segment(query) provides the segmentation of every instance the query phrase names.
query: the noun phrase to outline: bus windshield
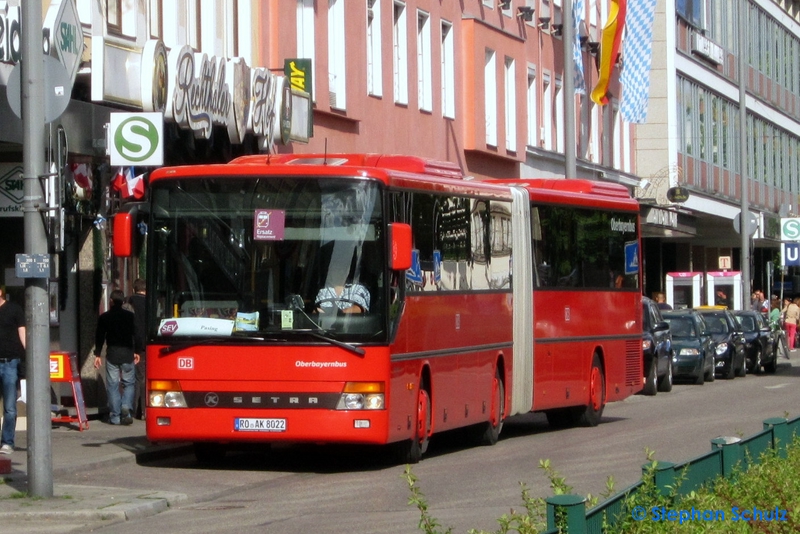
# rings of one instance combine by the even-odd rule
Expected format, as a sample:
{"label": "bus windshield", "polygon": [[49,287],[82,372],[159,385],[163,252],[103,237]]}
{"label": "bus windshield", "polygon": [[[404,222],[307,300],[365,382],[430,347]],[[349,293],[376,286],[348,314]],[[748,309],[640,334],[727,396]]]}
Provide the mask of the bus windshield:
{"label": "bus windshield", "polygon": [[151,305],[149,332],[164,343],[171,338],[191,338],[240,337],[258,339],[317,339],[321,336],[348,343],[385,340],[384,285],[385,258],[380,184],[366,180],[323,177],[221,177],[165,179],[153,183],[149,255],[153,254],[149,297]]}

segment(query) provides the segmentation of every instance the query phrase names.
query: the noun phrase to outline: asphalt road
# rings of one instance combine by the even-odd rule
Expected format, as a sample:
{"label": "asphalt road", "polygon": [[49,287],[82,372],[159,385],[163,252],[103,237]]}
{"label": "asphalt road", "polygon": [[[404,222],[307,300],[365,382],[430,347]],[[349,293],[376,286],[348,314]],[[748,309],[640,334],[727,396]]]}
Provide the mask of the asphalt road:
{"label": "asphalt road", "polygon": [[[497,530],[496,518],[513,508],[521,509],[520,484],[528,485],[533,496],[550,496],[547,478],[537,464],[547,458],[579,495],[603,493],[608,476],[613,476],[618,491],[639,480],[647,449],[655,450],[655,459],[680,462],[709,451],[711,439],[720,436],[748,436],[761,430],[763,419],[778,416],[800,416],[800,352],[796,351],[791,365],[783,359],[776,375],[750,375],[730,381],[719,380],[700,386],[677,383],[672,392],[651,397],[637,396],[607,406],[599,427],[551,431],[542,415],[532,414],[508,420],[497,446],[477,447],[466,444],[464,434],[456,432],[436,437],[422,462],[412,467],[434,517],[457,533],[473,528]],[[253,452],[231,453],[217,468],[201,468],[192,457],[184,456],[150,464],[105,467],[60,481],[67,483],[159,489],[188,494],[188,503],[155,516],[100,528],[97,532],[132,533],[152,532],[203,533],[273,532],[282,534],[331,533],[417,533],[418,512],[406,504],[410,493],[402,476],[404,466],[389,466],[375,449],[311,446],[274,449],[269,455]]]}

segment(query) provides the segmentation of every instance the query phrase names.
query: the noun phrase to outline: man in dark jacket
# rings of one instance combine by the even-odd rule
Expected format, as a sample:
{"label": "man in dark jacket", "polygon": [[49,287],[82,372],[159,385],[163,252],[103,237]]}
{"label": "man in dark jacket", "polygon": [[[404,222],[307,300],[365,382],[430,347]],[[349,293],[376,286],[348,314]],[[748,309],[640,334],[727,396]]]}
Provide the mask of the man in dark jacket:
{"label": "man in dark jacket", "polygon": [[[124,292],[115,289],[110,295],[111,305],[110,309],[98,318],[96,333],[94,368],[99,369],[102,363],[101,356],[103,345],[106,344],[106,382],[109,410],[109,422],[114,425],[132,425],[132,413],[135,382],[135,364],[139,361],[142,350],[142,341],[136,334],[134,322],[134,313],[123,308],[124,300]],[[124,391],[120,394],[120,380]]]}

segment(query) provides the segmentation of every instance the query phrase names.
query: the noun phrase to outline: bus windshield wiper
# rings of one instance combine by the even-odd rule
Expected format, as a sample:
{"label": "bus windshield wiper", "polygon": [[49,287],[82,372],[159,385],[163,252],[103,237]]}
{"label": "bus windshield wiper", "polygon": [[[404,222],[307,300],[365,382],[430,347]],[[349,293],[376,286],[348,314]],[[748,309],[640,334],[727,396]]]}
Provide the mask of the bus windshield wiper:
{"label": "bus windshield wiper", "polygon": [[160,355],[165,355],[192,347],[217,343],[223,344],[232,340],[239,342],[245,341],[249,342],[254,341],[264,341],[264,337],[238,336],[232,336],[230,337],[209,337],[199,340],[186,342],[162,347],[159,351]]}
{"label": "bus windshield wiper", "polygon": [[357,355],[363,357],[366,352],[363,348],[338,340],[328,335],[328,331],[321,328],[319,329],[308,329],[286,330],[281,333],[290,333],[300,335],[308,335],[317,339],[320,339],[333,345],[344,349]]}

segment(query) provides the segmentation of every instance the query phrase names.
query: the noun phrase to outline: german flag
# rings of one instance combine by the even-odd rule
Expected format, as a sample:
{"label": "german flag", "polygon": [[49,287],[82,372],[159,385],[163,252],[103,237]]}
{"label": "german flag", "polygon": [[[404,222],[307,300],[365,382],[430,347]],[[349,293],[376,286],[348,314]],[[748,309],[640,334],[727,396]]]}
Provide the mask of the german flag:
{"label": "german flag", "polygon": [[625,22],[627,0],[611,0],[609,8],[609,16],[602,33],[600,48],[600,60],[597,84],[591,94],[591,99],[600,106],[608,103],[607,93],[613,67],[618,55]]}

